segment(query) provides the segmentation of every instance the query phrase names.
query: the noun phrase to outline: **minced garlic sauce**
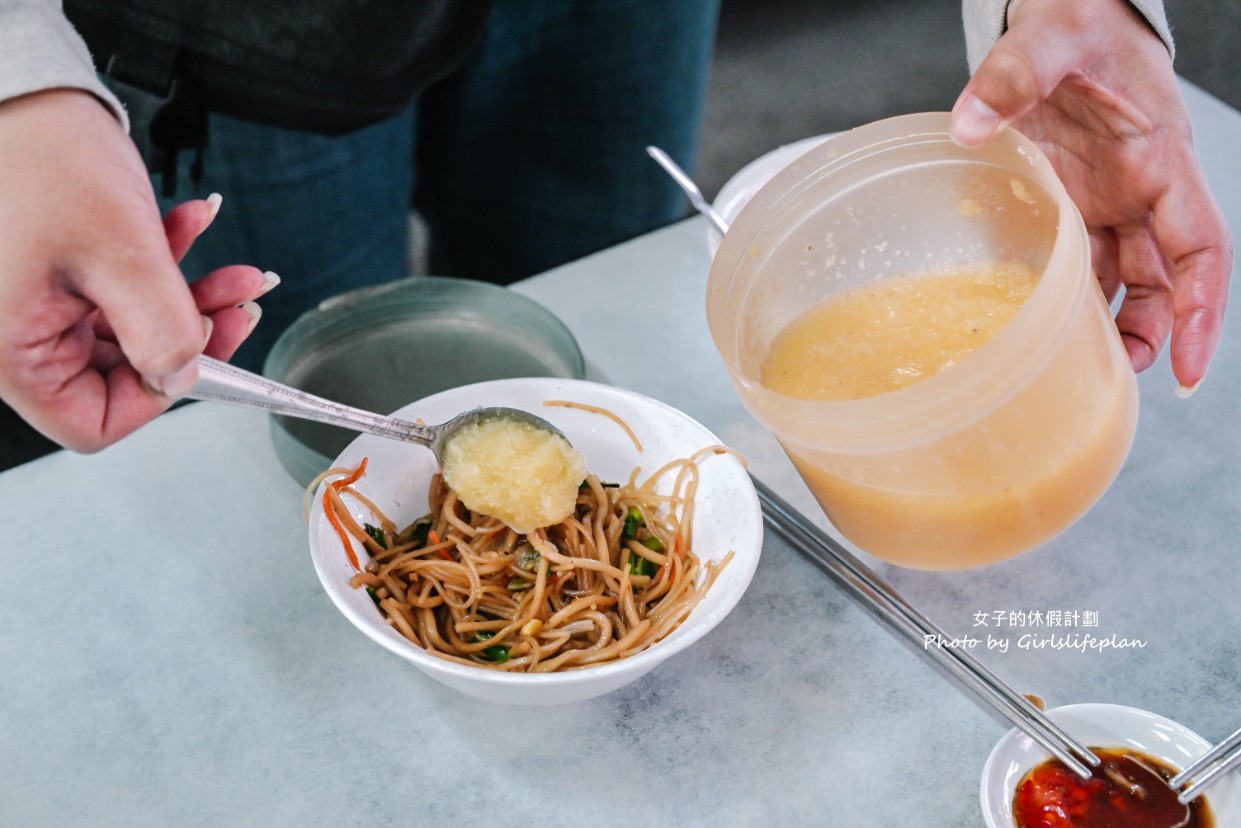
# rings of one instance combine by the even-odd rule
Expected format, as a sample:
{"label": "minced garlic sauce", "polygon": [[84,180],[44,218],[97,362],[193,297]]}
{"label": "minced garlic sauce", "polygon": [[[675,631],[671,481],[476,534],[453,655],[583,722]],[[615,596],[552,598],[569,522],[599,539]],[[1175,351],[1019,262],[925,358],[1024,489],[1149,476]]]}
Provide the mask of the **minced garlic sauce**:
{"label": "minced garlic sauce", "polygon": [[442,475],[467,508],[498,519],[522,534],[558,523],[570,515],[574,509],[579,487],[587,474],[584,457],[562,436],[532,423],[496,416],[467,425],[454,434],[443,452]]}
{"label": "minced garlic sauce", "polygon": [[[916,441],[890,452],[860,453],[845,460],[830,451],[817,454],[812,443],[786,443],[788,454],[838,530],[859,547],[891,563],[926,569],[956,569],[992,563],[1040,543],[1081,515],[1107,487],[1128,450],[1136,420],[1136,386],[1126,364],[1097,387],[1075,389],[1073,416],[1081,420],[1067,436],[1061,425],[1066,412],[1060,377],[1067,362],[1083,358],[1080,350],[1066,344],[1023,391],[1020,404],[999,406],[968,427],[943,431],[935,440]],[[947,270],[921,271],[867,283],[809,308],[776,336],[761,373],[763,385],[789,396],[818,401],[840,401],[876,397],[952,370],[1001,331],[1030,298],[1039,276],[1023,263],[997,262]],[[1069,335],[1082,348],[1094,346],[1089,332],[1079,324]]]}
{"label": "minced garlic sauce", "polygon": [[831,298],[797,318],[776,337],[761,373],[762,384],[775,391],[808,400],[851,400],[892,391],[934,375],[960,361],[995,335],[1021,308],[1038,282],[1038,274],[1024,263],[1012,261],[924,272],[874,281]]}

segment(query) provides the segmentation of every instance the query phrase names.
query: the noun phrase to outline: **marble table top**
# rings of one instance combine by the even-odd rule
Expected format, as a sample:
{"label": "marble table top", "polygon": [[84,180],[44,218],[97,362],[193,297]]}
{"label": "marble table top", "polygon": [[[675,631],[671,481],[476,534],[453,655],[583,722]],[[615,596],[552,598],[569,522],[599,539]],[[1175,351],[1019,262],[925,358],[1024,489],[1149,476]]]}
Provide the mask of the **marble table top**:
{"label": "marble table top", "polygon": [[[310,564],[299,488],[278,465],[262,414],[201,403],[177,411],[93,457],[62,452],[0,474],[0,823],[13,826],[490,825],[871,825],[982,826],[977,786],[984,759],[1008,727],[775,538],[769,535],[754,583],[731,616],[706,638],[635,684],[593,701],[553,708],[488,707],[428,679],[354,630],[325,597]],[[1236,302],[1213,371],[1194,398],[1177,400],[1166,360],[1139,377],[1142,412],[1134,448],[1117,481],[1094,509],[1057,539],[1012,561],[964,573],[930,573],[875,566],[912,602],[1019,689],[1055,705],[1092,701],[1132,704],[1176,719],[1214,741],[1241,725],[1241,610],[1237,539],[1241,526],[1241,448],[1235,412],[1241,399],[1241,340]],[[708,266],[705,223],[694,218],[522,283],[514,288],[546,305],[573,329],[596,377],[664,400],[698,419],[747,456],[756,475],[831,531],[779,447],[738,402],[707,333],[703,299]],[[1187,85],[1200,153],[1233,228],[1241,227],[1241,115]],[[617,312],[636,295],[641,314]]]}

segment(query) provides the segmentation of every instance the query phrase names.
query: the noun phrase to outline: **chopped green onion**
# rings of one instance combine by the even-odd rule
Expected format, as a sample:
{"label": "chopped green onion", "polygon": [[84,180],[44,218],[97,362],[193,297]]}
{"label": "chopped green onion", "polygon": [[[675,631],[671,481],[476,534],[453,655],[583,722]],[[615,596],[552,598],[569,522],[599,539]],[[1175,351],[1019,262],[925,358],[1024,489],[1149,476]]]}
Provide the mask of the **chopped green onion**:
{"label": "chopped green onion", "polygon": [[523,570],[530,571],[537,570],[541,557],[540,553],[528,544],[523,544],[515,550],[518,567]]}
{"label": "chopped green onion", "polygon": [[381,600],[376,590],[372,587],[366,587],[367,592],[376,606],[380,606]]}
{"label": "chopped green onion", "polygon": [[482,655],[491,661],[498,663],[503,663],[509,659],[509,647],[501,645],[497,645],[492,647],[487,648],[482,651]]}
{"label": "chopped green onion", "polygon": [[645,538],[640,541],[642,545],[651,550],[657,552],[664,552],[666,548],[664,544],[656,537],[652,535]]}
{"label": "chopped green onion", "polygon": [[386,549],[388,548],[385,534],[382,528],[366,523],[364,526],[366,532],[381,548]]}
{"label": "chopped green onion", "polygon": [[638,530],[644,523],[643,513],[635,506],[629,509],[624,519],[623,537],[627,539],[633,539],[637,537]]}
{"label": "chopped green onion", "polygon": [[405,533],[408,537],[408,542],[412,543],[419,547],[425,546],[432,526],[432,521],[425,519],[416,522],[408,528]]}
{"label": "chopped green onion", "polygon": [[651,577],[656,573],[658,568],[655,563],[643,557],[631,554],[629,562],[629,572],[633,575]]}
{"label": "chopped green onion", "polygon": [[[489,660],[498,663],[506,662],[509,658],[509,648],[504,645],[496,645],[480,650],[480,655]],[[494,633],[490,631],[479,631],[473,638],[474,643],[489,640],[494,638]]]}
{"label": "chopped green onion", "polygon": [[507,585],[507,589],[511,591],[522,591],[532,587],[533,583],[522,578],[512,578]]}

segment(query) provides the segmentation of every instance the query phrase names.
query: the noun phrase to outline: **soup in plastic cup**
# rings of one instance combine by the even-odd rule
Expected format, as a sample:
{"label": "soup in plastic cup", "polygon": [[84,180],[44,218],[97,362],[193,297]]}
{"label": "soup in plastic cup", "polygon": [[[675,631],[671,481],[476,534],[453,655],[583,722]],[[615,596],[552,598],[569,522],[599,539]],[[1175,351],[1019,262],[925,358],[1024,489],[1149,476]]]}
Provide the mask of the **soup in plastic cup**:
{"label": "soup in plastic cup", "polygon": [[[1045,156],[1031,141],[1010,129],[979,149],[963,149],[950,140],[946,112],[892,118],[835,136],[805,153],[766,184],[738,214],[713,261],[708,285],[708,316],[713,337],[746,407],[775,434],[838,530],[863,551],[890,562],[923,569],[959,569],[999,561],[1047,541],[1086,512],[1110,485],[1128,453],[1137,423],[1137,382],[1090,263],[1090,245],[1083,221]],[[1030,272],[1033,286],[1012,315],[990,338],[944,369],[894,389],[845,399],[801,396],[772,388],[772,347],[809,313],[863,291],[881,293],[897,280],[919,279],[922,321],[954,314],[969,323],[973,297],[939,279],[952,274],[1015,268]],[[836,339],[794,348],[794,356],[826,348],[821,387],[838,382],[834,372],[860,377],[904,370],[882,362],[881,348],[843,347]],[[899,322],[895,335],[917,334],[924,321]],[[837,335],[834,322],[811,334]]]}

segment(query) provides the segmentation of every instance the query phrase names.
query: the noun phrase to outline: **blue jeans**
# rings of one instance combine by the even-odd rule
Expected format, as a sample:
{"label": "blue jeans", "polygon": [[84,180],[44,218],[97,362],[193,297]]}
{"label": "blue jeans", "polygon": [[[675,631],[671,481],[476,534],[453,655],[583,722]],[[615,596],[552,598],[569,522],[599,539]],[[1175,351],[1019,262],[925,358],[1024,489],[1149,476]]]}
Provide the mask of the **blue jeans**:
{"label": "blue jeans", "polygon": [[228,263],[247,263],[280,274],[283,284],[264,300],[264,319],[234,361],[257,369],[275,339],[300,314],[326,298],[351,289],[409,275],[409,210],[415,206],[430,228],[429,266],[432,273],[509,283],[661,226],[685,215],[684,197],[643,150],[647,144],[659,145],[687,167],[695,161],[720,0],[499,0],[483,42],[464,66],[426,91],[405,115],[337,138],[270,128],[212,115],[202,183],[191,193],[185,158],[175,199],[161,201],[163,210],[190,196],[219,192],[225,197],[221,213],[182,265],[191,278]]}

